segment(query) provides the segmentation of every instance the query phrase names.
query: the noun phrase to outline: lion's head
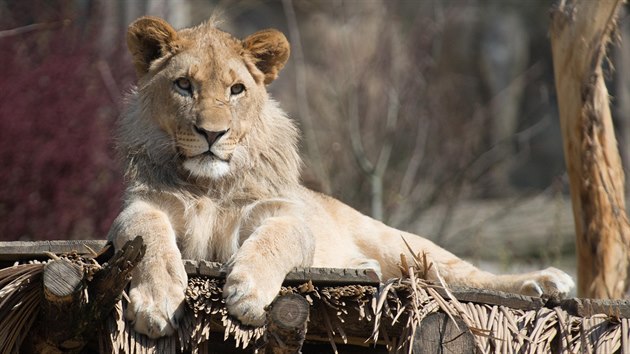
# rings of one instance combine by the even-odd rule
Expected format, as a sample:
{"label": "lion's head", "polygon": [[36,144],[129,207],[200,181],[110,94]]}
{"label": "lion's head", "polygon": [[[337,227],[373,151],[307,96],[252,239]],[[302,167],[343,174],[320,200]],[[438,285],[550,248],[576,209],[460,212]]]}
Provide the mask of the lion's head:
{"label": "lion's head", "polygon": [[[143,17],[131,24],[127,36],[127,43],[139,78],[137,88],[131,95],[128,112],[122,117],[120,143],[134,174],[158,174],[163,179],[205,180],[214,183],[243,174],[248,170],[260,168],[282,169],[286,167],[272,165],[288,158],[282,154],[295,155],[296,129],[267,94],[266,85],[272,82],[289,57],[289,45],[284,35],[276,30],[264,30],[240,40],[216,28],[209,22],[196,27],[176,31],[164,20],[152,17]],[[299,165],[299,158],[292,156],[288,160],[296,159],[291,165]]]}

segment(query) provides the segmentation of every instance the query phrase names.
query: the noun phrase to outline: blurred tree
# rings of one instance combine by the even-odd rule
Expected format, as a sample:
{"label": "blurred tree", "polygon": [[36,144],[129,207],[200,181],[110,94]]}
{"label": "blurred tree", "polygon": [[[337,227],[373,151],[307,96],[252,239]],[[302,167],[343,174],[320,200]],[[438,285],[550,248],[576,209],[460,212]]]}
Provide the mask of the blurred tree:
{"label": "blurred tree", "polygon": [[622,4],[622,0],[605,0],[594,2],[587,0],[561,1],[553,11],[550,31],[561,123],[563,135],[565,158],[569,175],[576,235],[578,275],[578,296],[598,298],[623,298],[628,288],[628,272],[630,249],[630,227],[625,209],[624,174],[617,146],[609,105],[609,98],[602,72],[602,64],[611,35],[616,25],[617,14]]}

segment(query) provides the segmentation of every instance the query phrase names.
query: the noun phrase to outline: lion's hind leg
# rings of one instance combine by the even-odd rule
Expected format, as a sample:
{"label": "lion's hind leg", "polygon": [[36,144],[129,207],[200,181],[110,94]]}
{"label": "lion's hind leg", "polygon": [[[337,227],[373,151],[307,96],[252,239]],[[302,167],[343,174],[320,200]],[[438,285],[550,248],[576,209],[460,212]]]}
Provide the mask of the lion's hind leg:
{"label": "lion's hind leg", "polygon": [[418,255],[426,256],[426,260],[435,266],[428,267],[429,272],[428,276],[430,280],[443,280],[449,285],[489,289],[534,296],[548,295],[562,297],[566,296],[574,287],[574,281],[569,275],[558,269],[551,267],[543,270],[520,274],[496,275],[480,269],[461,259],[430,241],[416,236],[410,235],[404,239],[408,242],[402,247],[408,257],[415,256],[410,253],[411,248]]}
{"label": "lion's hind leg", "polygon": [[556,268],[550,267],[543,270],[520,274],[511,274],[497,275],[481,270],[466,262],[458,259],[457,266],[453,268],[448,267],[455,262],[452,261],[446,264],[439,265],[436,269],[449,285],[457,285],[489,289],[531,296],[537,296],[548,295],[562,298],[568,295],[575,285],[573,279],[566,273]]}
{"label": "lion's hind leg", "polygon": [[543,270],[517,275],[503,275],[497,276],[499,283],[504,282],[507,286],[506,291],[512,291],[520,294],[532,296],[538,296],[547,295],[556,296],[561,298],[566,297],[575,286],[573,279],[566,273],[554,267],[550,267]]}

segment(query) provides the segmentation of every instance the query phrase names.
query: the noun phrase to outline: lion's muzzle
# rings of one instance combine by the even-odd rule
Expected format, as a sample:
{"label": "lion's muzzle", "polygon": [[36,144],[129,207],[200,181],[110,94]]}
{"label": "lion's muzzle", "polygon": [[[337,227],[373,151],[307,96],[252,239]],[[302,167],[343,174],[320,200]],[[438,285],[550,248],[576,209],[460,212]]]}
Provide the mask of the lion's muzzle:
{"label": "lion's muzzle", "polygon": [[210,150],[213,145],[223,136],[229,131],[229,129],[218,131],[211,131],[201,128],[197,126],[194,126],[194,128],[197,133],[205,138],[208,144],[208,149]]}

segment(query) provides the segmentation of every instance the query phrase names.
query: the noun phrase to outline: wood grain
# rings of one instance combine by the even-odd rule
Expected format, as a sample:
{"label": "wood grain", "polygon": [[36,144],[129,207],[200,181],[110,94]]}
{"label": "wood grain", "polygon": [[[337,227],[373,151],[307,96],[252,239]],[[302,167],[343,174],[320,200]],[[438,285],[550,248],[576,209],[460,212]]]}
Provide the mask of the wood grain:
{"label": "wood grain", "polygon": [[414,340],[412,354],[436,354],[440,353],[459,354],[475,353],[475,345],[473,335],[461,318],[455,318],[455,321],[444,313],[438,312],[428,316],[422,321]]}
{"label": "wood grain", "polygon": [[307,328],[307,323],[309,316],[310,306],[304,297],[296,294],[286,294],[276,298],[267,311],[267,330],[265,335],[267,340],[264,351],[267,354],[291,354],[300,352],[305,339]]}
{"label": "wood grain", "polygon": [[0,261],[7,261],[28,260],[44,258],[48,258],[47,253],[60,254],[65,253],[92,254],[92,251],[97,252],[105,246],[106,240],[52,240],[50,241],[4,241],[0,242]]}

